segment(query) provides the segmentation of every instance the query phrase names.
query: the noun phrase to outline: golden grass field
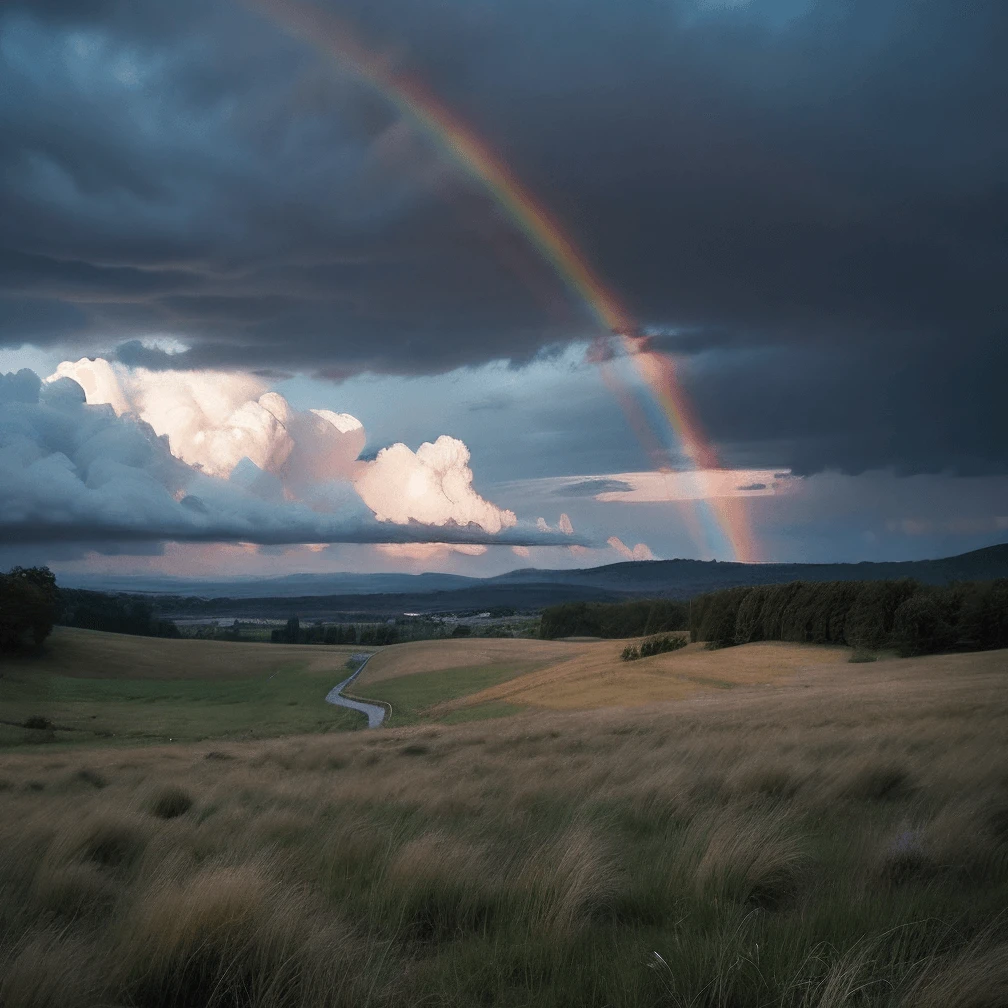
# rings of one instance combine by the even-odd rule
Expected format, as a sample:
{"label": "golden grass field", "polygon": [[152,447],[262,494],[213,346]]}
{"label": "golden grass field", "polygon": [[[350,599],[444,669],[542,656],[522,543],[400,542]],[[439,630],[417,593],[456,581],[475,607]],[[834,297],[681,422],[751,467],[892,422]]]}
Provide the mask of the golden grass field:
{"label": "golden grass field", "polygon": [[[492,703],[504,703],[525,708],[554,709],[590,709],[614,706],[635,706],[680,699],[699,693],[777,681],[797,674],[818,671],[848,674],[849,649],[771,642],[711,651],[696,643],[678,651],[626,663],[619,657],[627,641],[558,641],[462,639],[390,646],[371,659],[355,686],[355,693],[367,695],[369,686],[408,676],[423,675],[454,668],[477,669],[491,665],[500,668],[503,681],[433,706],[427,711],[432,717]],[[382,687],[371,692],[382,696]]]}
{"label": "golden grass field", "polygon": [[[782,651],[759,647],[659,656],[691,670],[736,667],[739,685],[650,701],[646,708],[534,711],[491,722],[137,748],[24,749],[0,755],[0,1003],[6,1008],[279,1008],[439,1006],[514,1008],[1003,1008],[1008,999],[1008,651],[847,665],[828,653],[759,685]],[[453,660],[472,661],[472,652],[452,647]],[[556,664],[536,674],[552,682]]]}
{"label": "golden grass field", "polygon": [[421,641],[387,646],[377,651],[357,681],[360,685],[411,674],[441,671],[445,669],[504,663],[540,665],[558,661],[580,652],[584,645],[574,644],[564,641],[544,641],[532,639],[490,638],[462,638],[458,639]]}

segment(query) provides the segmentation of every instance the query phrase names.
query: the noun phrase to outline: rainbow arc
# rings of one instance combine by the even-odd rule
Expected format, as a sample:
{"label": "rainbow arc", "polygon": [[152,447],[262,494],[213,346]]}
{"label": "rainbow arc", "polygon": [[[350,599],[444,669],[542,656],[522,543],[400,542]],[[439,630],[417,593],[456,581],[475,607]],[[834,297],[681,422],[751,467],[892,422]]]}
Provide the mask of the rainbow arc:
{"label": "rainbow arc", "polygon": [[[331,57],[382,93],[388,101],[427,133],[440,148],[479,182],[570,288],[585,303],[603,330],[614,335],[651,393],[700,481],[705,471],[721,468],[714,445],[705,435],[694,414],[671,359],[649,347],[647,338],[639,334],[637,323],[605,285],[557,220],[474,131],[419,81],[361,43],[348,26],[332,14],[298,0],[244,0],[249,6],[264,13],[283,29]],[[710,496],[703,502],[719,528],[735,560],[755,561],[756,548],[741,498]],[[642,419],[631,409],[626,396],[619,396],[629,420],[647,450],[653,455],[652,439],[641,432]],[[717,551],[717,544],[708,536],[707,549]]]}

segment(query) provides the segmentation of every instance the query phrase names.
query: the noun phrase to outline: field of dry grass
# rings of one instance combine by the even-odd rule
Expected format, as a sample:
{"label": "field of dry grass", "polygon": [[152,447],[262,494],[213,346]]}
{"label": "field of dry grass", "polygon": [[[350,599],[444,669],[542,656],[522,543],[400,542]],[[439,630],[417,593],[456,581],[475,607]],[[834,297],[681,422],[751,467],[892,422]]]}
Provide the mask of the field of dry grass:
{"label": "field of dry grass", "polygon": [[699,643],[674,652],[630,662],[620,660],[625,641],[460,640],[434,641],[390,647],[371,660],[354,688],[358,693],[372,695],[395,702],[394,696],[385,696],[393,679],[405,690],[409,677],[429,677],[449,669],[466,668],[475,683],[482,668],[501,670],[496,683],[432,705],[424,713],[433,718],[491,704],[538,709],[591,709],[615,706],[638,706],[685,698],[695,694],[788,679],[798,673],[817,671],[847,675],[848,649],[770,642],[708,652]]}
{"label": "field of dry grass", "polygon": [[624,641],[603,641],[583,646],[584,652],[465,698],[462,703],[504,701],[525,706],[555,709],[575,709],[639,705],[681,699],[703,691],[732,689],[738,686],[772,683],[813,668],[839,671],[847,661],[849,650],[772,642],[747,645],[739,648],[708,651],[700,644],[688,645],[685,649],[629,662],[620,659]]}
{"label": "field of dry grass", "polygon": [[514,663],[518,666],[526,663],[538,666],[561,661],[584,653],[585,644],[562,641],[546,641],[530,639],[492,638],[458,638],[460,639],[420,641],[385,647],[372,658],[356,683],[362,690],[367,684],[406,675],[441,671],[445,669]]}
{"label": "field of dry grass", "polygon": [[142,1008],[431,1005],[764,1008],[998,1008],[1008,1003],[1008,652],[797,672],[766,685],[698,693],[642,711],[536,712],[493,723],[418,727],[253,742],[104,750],[24,751],[0,755],[0,1003],[9,1008],[127,1005]]}

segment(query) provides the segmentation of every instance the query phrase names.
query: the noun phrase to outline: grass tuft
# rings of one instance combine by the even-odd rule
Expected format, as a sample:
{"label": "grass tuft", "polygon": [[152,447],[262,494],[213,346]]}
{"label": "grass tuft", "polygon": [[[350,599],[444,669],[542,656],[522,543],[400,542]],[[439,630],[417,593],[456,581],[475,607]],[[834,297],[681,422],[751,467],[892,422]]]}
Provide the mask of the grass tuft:
{"label": "grass tuft", "polygon": [[872,801],[890,801],[904,798],[911,792],[913,787],[911,775],[906,768],[896,763],[883,761],[875,763],[870,762],[854,767],[839,784],[838,797],[857,800]]}
{"label": "grass tuft", "polygon": [[107,810],[99,810],[81,823],[68,824],[54,841],[51,853],[58,860],[68,861],[81,859],[108,868],[128,867],[134,863],[142,853],[149,839],[149,832],[138,820]]}
{"label": "grass tuft", "polygon": [[733,814],[701,817],[691,825],[686,845],[701,851],[694,876],[696,890],[704,896],[731,899],[738,903],[766,910],[777,910],[796,896],[809,869],[811,860],[805,843],[784,818],[740,817]]}
{"label": "grass tuft", "polygon": [[72,775],[71,782],[86,785],[96,789],[102,789],[108,785],[108,779],[99,771],[88,768],[81,768]]}
{"label": "grass tuft", "polygon": [[119,892],[118,888],[97,865],[90,863],[73,863],[60,865],[43,864],[36,876],[35,883],[36,897],[39,905],[48,911],[70,919],[104,913],[113,905]]}
{"label": "grass tuft", "polygon": [[399,751],[401,755],[408,756],[420,756],[429,755],[432,751],[429,746],[419,743],[413,743],[402,747]]}
{"label": "grass tuft", "polygon": [[194,800],[188,791],[177,785],[163,785],[151,797],[148,804],[149,811],[154,815],[163,819],[171,819],[183,815],[192,807]]}

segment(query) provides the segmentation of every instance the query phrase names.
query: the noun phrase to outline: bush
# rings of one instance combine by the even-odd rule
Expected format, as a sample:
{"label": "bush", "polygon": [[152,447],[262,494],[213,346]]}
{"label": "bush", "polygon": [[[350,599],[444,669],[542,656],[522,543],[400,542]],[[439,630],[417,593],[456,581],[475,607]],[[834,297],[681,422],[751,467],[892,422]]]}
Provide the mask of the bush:
{"label": "bush", "polygon": [[862,649],[854,649],[847,663],[871,663],[877,661],[877,655],[872,652]]}
{"label": "bush", "polygon": [[639,646],[628,645],[622,650],[621,657],[623,661],[630,661],[678,650],[686,646],[688,640],[681,636],[664,635],[643,640]]}
{"label": "bush", "polygon": [[53,726],[52,722],[46,717],[38,715],[29,716],[24,722],[22,726],[28,729],[43,730],[51,729]]}

